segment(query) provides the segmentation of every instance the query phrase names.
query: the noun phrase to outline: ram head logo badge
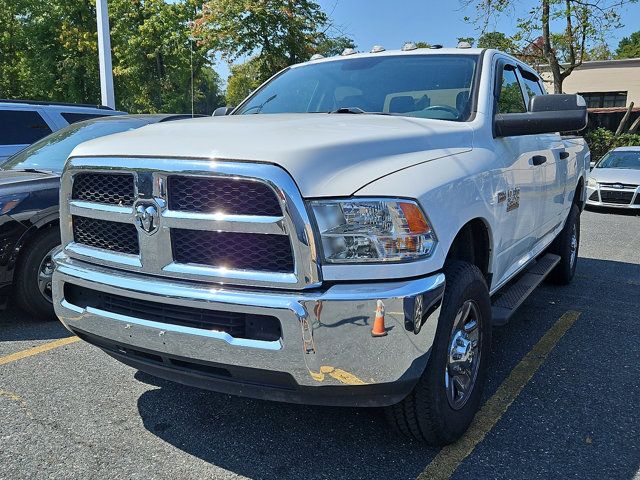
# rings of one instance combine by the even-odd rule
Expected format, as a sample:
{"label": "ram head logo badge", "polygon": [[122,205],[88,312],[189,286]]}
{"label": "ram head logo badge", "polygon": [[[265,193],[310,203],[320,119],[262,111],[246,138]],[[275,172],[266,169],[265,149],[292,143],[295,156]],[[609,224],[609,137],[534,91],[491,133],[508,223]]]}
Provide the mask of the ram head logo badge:
{"label": "ram head logo badge", "polygon": [[135,217],[138,228],[149,235],[155,234],[159,227],[159,210],[157,206],[154,202],[139,202],[135,208]]}

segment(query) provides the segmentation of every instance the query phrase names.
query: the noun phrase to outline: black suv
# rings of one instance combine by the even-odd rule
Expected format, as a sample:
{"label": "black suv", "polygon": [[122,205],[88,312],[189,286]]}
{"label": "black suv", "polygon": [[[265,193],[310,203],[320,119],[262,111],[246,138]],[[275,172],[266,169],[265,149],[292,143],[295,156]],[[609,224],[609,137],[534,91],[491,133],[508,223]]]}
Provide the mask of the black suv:
{"label": "black suv", "polygon": [[12,100],[0,99],[0,163],[12,155],[38,140],[58,130],[76,122],[104,116],[117,115],[122,115],[126,113],[117,111],[105,106],[86,105],[66,103],[45,102],[25,100]]}
{"label": "black suv", "polygon": [[44,138],[9,158],[0,168],[0,304],[5,304],[8,297],[14,298],[25,311],[39,318],[54,318],[51,296],[52,254],[60,243],[58,207],[60,176],[66,159],[76,145],[92,139],[160,122],[190,118],[186,115],[161,114],[157,115],[124,115],[104,117],[75,123]]}

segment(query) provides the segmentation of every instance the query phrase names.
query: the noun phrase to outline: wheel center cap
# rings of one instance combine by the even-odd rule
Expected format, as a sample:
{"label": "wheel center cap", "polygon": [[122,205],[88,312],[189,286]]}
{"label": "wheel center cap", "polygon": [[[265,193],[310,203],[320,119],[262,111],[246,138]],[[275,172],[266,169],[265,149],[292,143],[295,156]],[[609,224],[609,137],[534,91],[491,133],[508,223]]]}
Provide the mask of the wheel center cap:
{"label": "wheel center cap", "polygon": [[473,358],[473,350],[472,343],[466,336],[464,332],[458,331],[453,337],[450,348],[449,363],[455,371],[468,367],[471,363]]}

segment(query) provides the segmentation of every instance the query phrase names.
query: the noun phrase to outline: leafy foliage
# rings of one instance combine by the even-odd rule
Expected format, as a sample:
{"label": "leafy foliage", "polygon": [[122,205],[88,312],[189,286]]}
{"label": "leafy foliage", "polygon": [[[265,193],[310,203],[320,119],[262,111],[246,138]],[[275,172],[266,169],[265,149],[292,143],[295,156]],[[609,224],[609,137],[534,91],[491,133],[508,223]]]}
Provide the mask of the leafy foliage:
{"label": "leafy foliage", "polygon": [[[94,0],[0,0],[0,97],[26,98],[96,104],[100,102],[95,4]],[[194,18],[201,1],[191,0],[169,3],[163,0],[109,0],[113,63],[117,107],[132,112],[191,112],[191,61],[188,20]],[[196,113],[209,113],[222,102],[218,76],[212,69],[206,48],[194,42],[193,56],[195,109]]]}
{"label": "leafy foliage", "polygon": [[[353,42],[345,36],[331,37],[326,33],[331,26],[329,19],[316,2],[309,0],[208,0],[203,6],[200,16],[195,21],[193,31],[200,44],[221,53],[223,60],[233,62],[243,57],[250,57],[254,63],[245,70],[236,69],[236,75],[250,73],[254,73],[253,69],[257,68],[259,72],[259,83],[267,79],[278,71],[285,67],[308,59],[315,53],[330,55],[338,53],[347,47],[354,47]],[[237,84],[247,85],[246,78],[229,81]],[[237,98],[237,93],[232,93],[233,99]]]}
{"label": "leafy foliage", "polygon": [[596,161],[609,151],[614,148],[625,146],[635,146],[640,145],[640,134],[623,133],[618,135],[607,129],[601,127],[588,132],[584,136],[590,148],[592,156],[592,161]]}
{"label": "leafy foliage", "polygon": [[479,37],[477,46],[480,48],[495,49],[503,51],[507,53],[517,52],[517,47],[512,38],[506,36],[503,32],[493,31],[491,32],[485,32]]}
{"label": "leafy foliage", "polygon": [[[608,34],[613,30],[621,26],[621,7],[639,1],[631,0],[529,0],[530,8],[525,16],[517,20],[517,33],[510,39],[516,48],[512,52],[533,65],[547,64],[553,77],[554,89],[557,94],[561,92],[564,79],[591,56],[606,56],[606,52],[596,48],[604,44]],[[473,20],[465,16],[466,20],[476,24],[477,28],[484,34],[495,15],[514,15],[516,0],[460,0],[464,8],[475,7],[476,15]],[[550,31],[554,25],[563,25],[563,28],[555,32]],[[494,36],[493,40],[499,39]]]}
{"label": "leafy foliage", "polygon": [[261,67],[259,58],[254,58],[244,63],[231,66],[231,74],[227,82],[226,103],[229,106],[236,106],[262,83],[261,78]]}
{"label": "leafy foliage", "polygon": [[624,37],[620,42],[616,50],[616,55],[615,55],[617,59],[632,58],[640,58],[640,31],[636,31],[628,37]]}

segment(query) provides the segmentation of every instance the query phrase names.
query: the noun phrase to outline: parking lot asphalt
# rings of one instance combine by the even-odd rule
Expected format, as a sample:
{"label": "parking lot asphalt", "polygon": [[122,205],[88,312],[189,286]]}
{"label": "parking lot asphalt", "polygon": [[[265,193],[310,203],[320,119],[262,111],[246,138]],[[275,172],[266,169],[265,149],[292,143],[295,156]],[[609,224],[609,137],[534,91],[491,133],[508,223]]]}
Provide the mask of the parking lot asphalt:
{"label": "parking lot asphalt", "polygon": [[640,215],[586,211],[582,217],[580,257],[575,281],[568,287],[542,286],[528,299],[507,327],[493,330],[493,354],[482,417],[461,442],[441,451],[389,434],[380,410],[318,407],[273,403],[212,393],[159,380],[122,365],[95,348],[80,341],[62,340],[70,334],[57,322],[39,322],[12,308],[0,314],[0,478],[222,479],[247,477],[265,479],[363,478],[400,479],[431,478],[546,478],[640,479]]}

